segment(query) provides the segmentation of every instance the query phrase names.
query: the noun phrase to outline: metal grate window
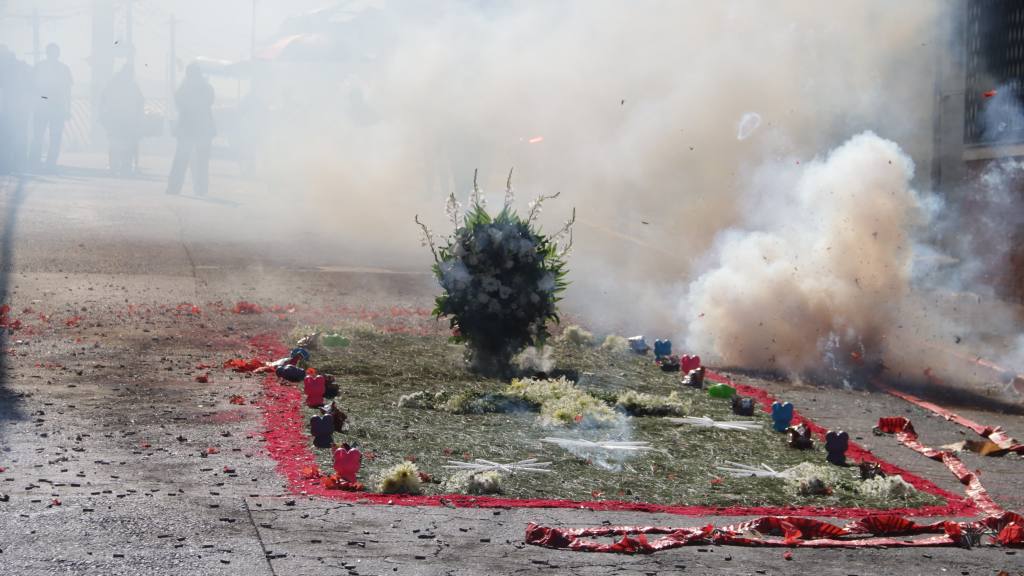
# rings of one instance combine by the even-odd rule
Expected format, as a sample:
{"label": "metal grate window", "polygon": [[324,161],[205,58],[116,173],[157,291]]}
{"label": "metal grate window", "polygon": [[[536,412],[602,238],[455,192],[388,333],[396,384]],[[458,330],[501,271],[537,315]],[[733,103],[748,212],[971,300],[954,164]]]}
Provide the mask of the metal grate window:
{"label": "metal grate window", "polygon": [[980,145],[1024,142],[1024,61],[1024,0],[968,0],[966,28],[966,100],[964,142],[969,145]]}

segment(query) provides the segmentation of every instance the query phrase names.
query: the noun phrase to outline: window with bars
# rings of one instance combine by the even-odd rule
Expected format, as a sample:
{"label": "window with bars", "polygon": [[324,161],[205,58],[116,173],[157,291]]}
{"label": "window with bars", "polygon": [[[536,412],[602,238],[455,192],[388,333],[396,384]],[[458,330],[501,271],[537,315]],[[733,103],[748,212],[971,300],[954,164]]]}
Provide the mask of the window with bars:
{"label": "window with bars", "polygon": [[1024,107],[1021,102],[1024,97],[1024,0],[968,0],[965,34],[966,86],[964,141],[969,145],[979,145],[1011,143],[1016,144],[1024,142]]}

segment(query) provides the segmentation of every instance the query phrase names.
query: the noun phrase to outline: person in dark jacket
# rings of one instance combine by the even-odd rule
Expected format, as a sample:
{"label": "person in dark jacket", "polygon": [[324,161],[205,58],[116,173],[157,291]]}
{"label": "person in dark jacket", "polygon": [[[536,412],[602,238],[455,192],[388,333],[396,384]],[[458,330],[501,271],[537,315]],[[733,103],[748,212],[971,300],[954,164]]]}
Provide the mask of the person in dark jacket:
{"label": "person in dark jacket", "polygon": [[212,108],[215,97],[212,85],[207,81],[197,63],[191,63],[186,70],[186,76],[176,94],[175,99],[178,112],[178,121],[176,130],[177,146],[167,188],[167,194],[179,194],[182,188],[186,171],[191,164],[193,187],[196,194],[205,195],[208,190],[208,172],[211,142],[216,133],[213,119]]}
{"label": "person in dark jacket", "polygon": [[30,160],[34,166],[41,163],[43,140],[48,137],[48,151],[46,157],[46,166],[51,169],[55,167],[59,156],[64,128],[71,112],[71,90],[73,81],[70,68],[60,60],[60,47],[55,44],[49,44],[46,49],[47,58],[37,63],[34,70],[35,104],[33,119],[34,128],[30,154]]}

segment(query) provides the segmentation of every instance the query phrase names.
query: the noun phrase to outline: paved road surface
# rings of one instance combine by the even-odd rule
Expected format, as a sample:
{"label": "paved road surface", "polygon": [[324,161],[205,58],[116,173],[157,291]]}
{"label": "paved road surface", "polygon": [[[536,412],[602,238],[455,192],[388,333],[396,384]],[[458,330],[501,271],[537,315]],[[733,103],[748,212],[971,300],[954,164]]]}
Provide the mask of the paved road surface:
{"label": "paved road surface", "polygon": [[[953,550],[797,550],[788,562],[780,550],[728,548],[683,549],[641,557],[558,552],[523,545],[526,522],[588,527],[600,523],[702,525],[709,519],[567,510],[481,510],[363,506],[291,496],[261,448],[261,422],[254,407],[228,404],[230,394],[256,399],[259,380],[211,370],[210,383],[195,382],[199,364],[216,364],[245,349],[249,336],[290,326],[274,316],[186,315],[173,309],[179,303],[254,301],[308,305],[430,305],[432,280],[419,270],[373,271],[365,254],[346,252],[343,235],[309,231],[293,197],[260,193],[258,186],[232,176],[230,166],[217,165],[213,197],[166,197],[160,178],[110,179],[98,169],[95,157],[68,157],[72,167],[55,176],[0,180],[0,296],[29,327],[4,337],[0,365],[0,491],[10,499],[0,503],[0,574],[179,574],[183,575],[312,574],[786,574],[1024,574],[1024,554],[999,549]],[[963,438],[959,429],[886,396],[797,388],[785,394],[820,422],[856,431],[879,454],[952,490],[960,489],[941,465],[909,453],[891,438],[870,436],[869,430],[880,415],[909,414],[930,445]],[[1023,461],[965,457],[1002,505],[1024,509]],[[1024,418],[972,412],[980,421],[1002,424],[1024,438]]]}

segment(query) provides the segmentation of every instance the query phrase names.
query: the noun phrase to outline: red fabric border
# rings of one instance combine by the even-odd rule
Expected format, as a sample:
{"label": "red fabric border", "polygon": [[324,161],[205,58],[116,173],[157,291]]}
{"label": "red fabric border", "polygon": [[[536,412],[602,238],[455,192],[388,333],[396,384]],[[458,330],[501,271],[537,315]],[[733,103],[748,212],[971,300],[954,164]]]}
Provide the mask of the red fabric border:
{"label": "red fabric border", "polygon": [[[848,454],[852,459],[878,463],[887,474],[899,474],[917,489],[946,499],[948,504],[910,509],[894,509],[840,508],[803,506],[769,507],[666,505],[608,500],[582,501],[555,499],[519,499],[462,495],[458,494],[427,496],[394,495],[326,489],[320,478],[308,478],[306,470],[316,465],[302,411],[302,394],[295,386],[283,385],[274,374],[266,374],[263,380],[263,398],[260,403],[265,428],[264,435],[268,452],[277,463],[276,468],[287,480],[292,493],[370,504],[390,504],[408,506],[439,506],[493,508],[575,508],[599,511],[633,511],[695,516],[765,516],[776,515],[845,518],[861,518],[881,513],[906,516],[972,516],[978,511],[970,500],[943,490],[929,481],[914,475],[876,457],[863,447],[851,442]],[[250,343],[260,358],[269,361],[287,354],[288,350],[276,335],[266,334],[251,338]],[[724,376],[709,371],[707,377],[731,385],[741,394],[754,397],[767,412],[775,398],[762,389],[735,383]],[[803,423],[822,437],[827,430],[794,411],[794,421]]]}
{"label": "red fabric border", "polygon": [[[688,546],[727,545],[759,547],[816,548],[912,547],[939,547],[965,545],[964,530],[975,530],[979,527],[971,523],[941,522],[923,526],[894,516],[878,517],[884,521],[901,524],[906,530],[901,534],[933,534],[924,538],[914,539],[888,537],[888,531],[866,532],[855,525],[841,527],[825,522],[808,518],[771,516],[758,518],[742,524],[717,528],[712,525],[680,528],[647,526],[607,526],[579,529],[546,527],[531,523],[527,525],[524,542],[536,546],[582,552],[636,554],[648,554],[664,550]],[[605,543],[590,539],[597,537],[622,537],[613,543]],[[648,538],[649,533],[666,535],[653,540]],[[750,529],[756,530],[761,536],[751,535]]]}
{"label": "red fabric border", "polygon": [[957,478],[966,488],[967,496],[974,502],[977,509],[988,516],[997,516],[1005,512],[989,495],[976,474],[969,471],[966,465],[952,452],[935,449],[922,444],[909,419],[902,417],[886,417],[879,419],[877,428],[882,432],[895,434],[898,440],[907,447],[933,460],[943,463]]}
{"label": "red fabric border", "polygon": [[1004,450],[1024,455],[1024,445],[1011,437],[1000,426],[985,426],[931,402],[922,399],[914,395],[893,389],[878,382],[874,382],[880,389],[891,395],[902,399],[924,409],[932,412],[950,421],[972,430],[981,436],[990,440]]}

